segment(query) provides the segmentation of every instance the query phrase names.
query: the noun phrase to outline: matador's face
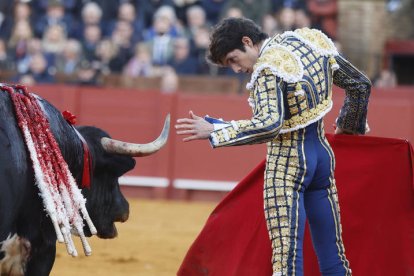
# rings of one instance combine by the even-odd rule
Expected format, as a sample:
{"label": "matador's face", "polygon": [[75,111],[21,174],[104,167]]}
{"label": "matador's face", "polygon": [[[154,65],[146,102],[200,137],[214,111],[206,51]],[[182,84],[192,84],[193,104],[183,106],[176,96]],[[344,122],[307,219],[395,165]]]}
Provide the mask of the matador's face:
{"label": "matador's face", "polygon": [[249,37],[243,37],[242,40],[244,47],[245,51],[239,50],[241,49],[236,49],[228,53],[223,60],[222,64],[232,69],[236,73],[253,73],[253,67],[256,62],[259,55],[259,51],[260,47],[258,45],[254,45],[252,41]]}

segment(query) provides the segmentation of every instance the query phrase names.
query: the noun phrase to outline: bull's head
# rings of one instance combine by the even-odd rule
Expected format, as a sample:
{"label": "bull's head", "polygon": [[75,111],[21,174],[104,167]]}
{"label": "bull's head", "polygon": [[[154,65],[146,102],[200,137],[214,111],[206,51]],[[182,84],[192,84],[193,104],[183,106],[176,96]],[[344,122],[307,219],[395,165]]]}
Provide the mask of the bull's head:
{"label": "bull's head", "polygon": [[[82,127],[78,129],[87,142],[93,159],[93,177],[90,189],[84,189],[83,192],[87,200],[87,208],[90,216],[97,230],[98,237],[103,238],[113,238],[118,234],[114,222],[125,222],[129,216],[129,205],[120,190],[118,178],[135,167],[135,160],[131,157],[139,157],[151,155],[163,147],[167,142],[170,123],[169,114],[165,121],[163,130],[158,138],[152,142],[147,144],[135,144],[114,140],[109,138],[108,134],[99,129],[91,127]],[[88,235],[88,229],[85,229]]]}

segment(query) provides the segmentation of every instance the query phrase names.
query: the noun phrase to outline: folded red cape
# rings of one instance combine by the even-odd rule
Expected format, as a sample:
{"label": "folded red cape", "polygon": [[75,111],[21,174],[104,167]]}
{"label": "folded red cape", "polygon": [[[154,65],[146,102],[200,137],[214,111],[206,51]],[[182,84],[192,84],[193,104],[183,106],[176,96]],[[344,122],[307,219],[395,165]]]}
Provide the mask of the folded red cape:
{"label": "folded red cape", "polygon": [[[336,156],[336,177],[340,203],[343,234],[347,257],[350,262],[354,275],[414,275],[414,185],[413,149],[409,142],[404,140],[361,136],[327,135]],[[263,178],[265,165],[263,161],[232,190],[218,205],[211,214],[201,232],[190,248],[178,272],[180,276],[206,275],[215,276],[249,276],[272,275],[271,260],[271,247],[267,232],[263,209]],[[320,275],[315,255],[312,247],[308,230],[305,232],[304,256],[305,276]]]}

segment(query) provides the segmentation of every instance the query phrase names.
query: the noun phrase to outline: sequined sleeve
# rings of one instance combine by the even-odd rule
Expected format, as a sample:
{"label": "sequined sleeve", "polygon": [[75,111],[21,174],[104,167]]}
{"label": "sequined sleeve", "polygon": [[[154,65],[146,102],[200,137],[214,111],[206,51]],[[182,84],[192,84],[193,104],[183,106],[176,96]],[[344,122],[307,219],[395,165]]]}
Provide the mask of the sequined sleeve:
{"label": "sequined sleeve", "polygon": [[337,126],[346,131],[357,134],[365,134],[368,104],[371,88],[371,83],[367,76],[361,72],[345,59],[341,56],[336,56],[335,58],[340,68],[336,70],[333,75],[333,80],[334,84],[344,89],[346,94],[344,102],[337,120]]}
{"label": "sequined sleeve", "polygon": [[232,146],[261,143],[267,142],[277,136],[282,126],[284,116],[282,92],[278,82],[281,82],[269,69],[264,69],[256,81],[253,95],[255,108],[253,117],[249,120],[243,120],[233,121],[227,126],[221,129],[216,130],[212,132],[209,139],[212,147]]}

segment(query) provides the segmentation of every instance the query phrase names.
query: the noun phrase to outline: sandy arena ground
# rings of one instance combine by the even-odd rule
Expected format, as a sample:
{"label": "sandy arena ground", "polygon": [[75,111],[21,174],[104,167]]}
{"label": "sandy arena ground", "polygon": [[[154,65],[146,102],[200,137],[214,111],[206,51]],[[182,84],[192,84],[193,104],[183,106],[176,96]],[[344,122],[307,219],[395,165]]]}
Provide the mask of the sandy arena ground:
{"label": "sandy arena ground", "polygon": [[64,244],[58,244],[56,261],[51,276],[81,276],[86,275],[107,276],[129,275],[152,276],[168,276],[175,275],[187,250],[202,228],[208,216],[217,204],[210,202],[187,202],[129,199],[130,207],[130,218],[126,223],[117,224],[118,238],[111,240],[101,240],[95,237],[88,239],[93,251],[91,257],[85,257],[80,243],[75,236],[76,246],[79,256],[75,258],[68,256]]}

